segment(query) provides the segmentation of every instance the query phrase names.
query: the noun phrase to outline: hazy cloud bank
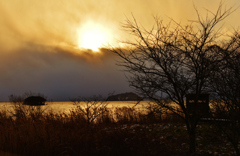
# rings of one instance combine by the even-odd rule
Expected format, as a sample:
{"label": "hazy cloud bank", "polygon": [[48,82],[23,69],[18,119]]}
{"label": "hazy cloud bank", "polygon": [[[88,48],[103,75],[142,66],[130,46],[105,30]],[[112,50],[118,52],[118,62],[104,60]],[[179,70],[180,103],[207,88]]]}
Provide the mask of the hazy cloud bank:
{"label": "hazy cloud bank", "polygon": [[[86,1],[86,0],[23,0],[13,0],[15,1],[0,0],[0,33],[0,101],[6,101],[8,95],[13,93],[20,95],[27,91],[38,92],[42,93],[54,100],[68,100],[69,97],[75,97],[79,95],[86,96],[94,94],[107,94],[114,91],[119,92],[123,92],[131,90],[124,75],[115,64],[116,57],[106,49],[101,49],[100,53],[94,53],[89,50],[79,49],[78,44],[79,36],[78,31],[86,22],[91,21],[101,25],[109,30],[112,35],[111,45],[116,44],[116,40],[120,39],[122,40],[129,39],[128,35],[120,29],[120,23],[133,14],[142,26],[147,27],[151,27],[154,21],[152,16],[157,15],[167,21],[169,16],[179,22],[186,23],[189,19],[193,19],[197,16],[194,12],[193,3],[199,8],[201,13],[206,8],[214,11],[218,6],[220,0],[204,0],[198,1],[180,0],[154,0],[150,1],[136,0],[128,1],[130,0],[103,0],[99,1],[93,0]],[[225,21],[225,25],[229,28],[239,24],[238,16],[240,11],[238,10]],[[229,0],[225,2],[227,6],[240,5],[240,1],[236,0]]]}

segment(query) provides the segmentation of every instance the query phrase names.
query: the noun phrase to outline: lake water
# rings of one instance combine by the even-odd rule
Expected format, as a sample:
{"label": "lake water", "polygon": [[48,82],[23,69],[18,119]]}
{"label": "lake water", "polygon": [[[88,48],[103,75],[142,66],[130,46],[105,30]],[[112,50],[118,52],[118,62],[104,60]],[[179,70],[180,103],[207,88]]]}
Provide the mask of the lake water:
{"label": "lake water", "polygon": [[[54,113],[69,113],[69,112],[77,107],[74,103],[70,101],[65,101],[67,102],[46,102],[46,105],[40,107],[43,109],[45,109],[45,112],[51,111]],[[135,101],[109,101],[107,107],[111,108],[114,107],[134,107],[137,109],[143,109],[143,105],[145,105],[150,101],[143,101],[139,103],[141,104],[136,105],[137,102]],[[6,113],[10,115],[14,108],[14,104],[10,102],[0,102],[0,110],[8,112]],[[80,105],[85,106],[86,103],[82,102],[81,101]]]}
{"label": "lake water", "polygon": [[[46,102],[46,105],[40,107],[46,112],[46,113],[50,111],[54,113],[64,113],[68,114],[69,112],[77,107],[73,102],[69,101],[64,101],[66,102]],[[141,101],[137,106],[137,101],[108,101],[108,106],[106,106],[110,108],[119,107],[133,107],[137,110],[145,111],[143,110],[145,109],[146,111],[146,106],[148,105],[150,101]],[[0,102],[0,109],[1,111],[5,111],[8,113],[6,114],[11,114],[12,111],[13,113],[14,108],[14,104],[10,102]],[[86,104],[85,102],[81,102],[80,105],[85,106],[86,106]],[[170,105],[176,106],[176,104],[171,103]],[[211,107],[211,101],[210,103],[210,109]],[[28,107],[30,106],[25,106]]]}

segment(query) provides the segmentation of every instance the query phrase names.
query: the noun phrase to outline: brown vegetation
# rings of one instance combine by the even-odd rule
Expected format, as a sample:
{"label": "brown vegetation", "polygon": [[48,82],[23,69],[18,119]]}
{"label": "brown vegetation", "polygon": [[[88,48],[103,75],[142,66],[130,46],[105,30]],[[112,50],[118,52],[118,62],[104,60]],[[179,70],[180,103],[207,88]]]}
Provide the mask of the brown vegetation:
{"label": "brown vegetation", "polygon": [[[41,107],[37,106],[31,106],[38,109],[30,114],[24,113],[17,117],[9,116],[3,110],[0,114],[0,150],[14,153],[22,155],[105,155],[186,155],[188,138],[187,137],[186,127],[179,118],[166,118],[162,119],[157,115],[146,116],[144,113],[140,112],[133,108],[125,107],[109,109],[100,115],[92,122],[88,122],[88,120],[81,110],[77,109],[73,110],[68,114],[61,113],[57,114],[50,113],[46,114],[40,113]],[[214,127],[207,123],[201,123],[198,128],[197,148],[199,155],[214,153],[228,153],[232,150],[230,145],[226,146],[228,143]],[[19,106],[13,111],[25,111]]]}

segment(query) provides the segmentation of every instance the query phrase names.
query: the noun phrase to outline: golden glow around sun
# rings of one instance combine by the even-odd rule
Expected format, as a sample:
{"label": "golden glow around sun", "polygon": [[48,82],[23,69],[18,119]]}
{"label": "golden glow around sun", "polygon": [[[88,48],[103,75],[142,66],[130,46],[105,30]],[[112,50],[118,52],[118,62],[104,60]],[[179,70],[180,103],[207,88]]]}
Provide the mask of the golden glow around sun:
{"label": "golden glow around sun", "polygon": [[103,27],[104,26],[92,22],[88,22],[79,29],[78,34],[78,46],[79,48],[90,49],[93,51],[99,51],[99,47],[100,48],[108,43],[110,40],[111,35],[110,34],[107,30],[107,29]]}

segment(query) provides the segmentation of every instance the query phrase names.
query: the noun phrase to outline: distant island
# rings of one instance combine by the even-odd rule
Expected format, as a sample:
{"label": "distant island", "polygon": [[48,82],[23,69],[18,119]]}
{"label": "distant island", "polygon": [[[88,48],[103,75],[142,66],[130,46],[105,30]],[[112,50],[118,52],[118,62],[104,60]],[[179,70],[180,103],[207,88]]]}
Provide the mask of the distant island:
{"label": "distant island", "polygon": [[134,93],[130,92],[126,92],[128,93],[123,93],[115,95],[110,96],[108,97],[108,101],[135,101],[142,100],[142,98]]}

